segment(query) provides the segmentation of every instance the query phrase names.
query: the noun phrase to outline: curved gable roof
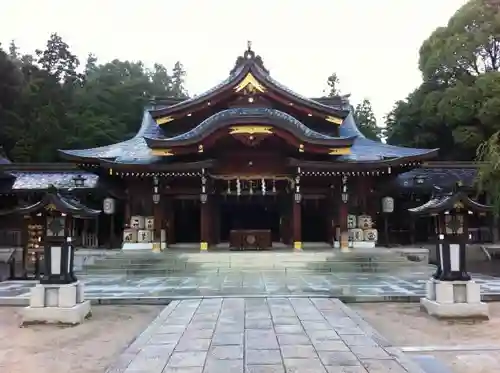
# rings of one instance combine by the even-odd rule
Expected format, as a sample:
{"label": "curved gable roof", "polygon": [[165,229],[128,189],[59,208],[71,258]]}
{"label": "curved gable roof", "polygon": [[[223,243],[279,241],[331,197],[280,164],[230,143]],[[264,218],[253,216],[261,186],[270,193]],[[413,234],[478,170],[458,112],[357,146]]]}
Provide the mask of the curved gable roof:
{"label": "curved gable roof", "polygon": [[291,101],[317,111],[327,116],[330,115],[337,117],[344,118],[348,115],[348,111],[335,107],[329,106],[298,94],[284,85],[271,78],[268,70],[264,67],[261,57],[257,55],[249,48],[244,54],[238,58],[235,66],[228,77],[219,84],[207,91],[199,95],[168,107],[151,110],[151,115],[155,118],[169,116],[215,98],[236,88],[248,74],[252,74],[253,77],[268,90],[272,91],[279,95],[282,95]]}
{"label": "curved gable roof", "polygon": [[226,126],[249,123],[267,124],[284,130],[290,132],[297,137],[308,142],[323,145],[334,145],[333,142],[343,142],[346,147],[351,145],[355,137],[335,137],[327,135],[314,131],[292,116],[284,112],[275,109],[265,108],[231,108],[217,113],[206,119],[193,129],[183,134],[174,137],[162,139],[145,137],[147,144],[152,147],[161,146],[184,145],[192,144],[205,138],[216,131]]}

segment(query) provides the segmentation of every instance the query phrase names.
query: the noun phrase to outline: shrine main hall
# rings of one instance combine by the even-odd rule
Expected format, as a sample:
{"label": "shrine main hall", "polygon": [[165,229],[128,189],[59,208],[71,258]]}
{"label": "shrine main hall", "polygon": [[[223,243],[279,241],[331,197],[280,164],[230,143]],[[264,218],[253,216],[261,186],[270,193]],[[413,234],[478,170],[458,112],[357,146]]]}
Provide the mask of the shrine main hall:
{"label": "shrine main hall", "polygon": [[[249,47],[237,60],[228,77],[207,92],[185,100],[170,98],[155,99],[145,110],[137,134],[127,141],[96,148],[58,151],[66,163],[24,166],[4,161],[0,168],[3,205],[14,208],[39,201],[51,190],[62,200],[73,199],[83,208],[102,211],[99,215],[84,219],[76,213],[60,211],[61,218],[71,219],[72,235],[84,246],[122,247],[126,249],[155,249],[193,243],[202,250],[224,247],[231,249],[287,247],[301,250],[304,242],[324,243],[336,247],[373,247],[380,239],[388,240],[391,233],[383,232],[388,215],[407,209],[399,205],[401,175],[410,175],[424,163],[436,157],[438,149],[419,149],[394,146],[366,138],[358,128],[347,96],[329,97],[310,99],[297,94],[272,78],[261,58]],[[1,226],[31,224],[25,220],[2,219]],[[51,208],[50,215],[58,214],[58,208]]]}

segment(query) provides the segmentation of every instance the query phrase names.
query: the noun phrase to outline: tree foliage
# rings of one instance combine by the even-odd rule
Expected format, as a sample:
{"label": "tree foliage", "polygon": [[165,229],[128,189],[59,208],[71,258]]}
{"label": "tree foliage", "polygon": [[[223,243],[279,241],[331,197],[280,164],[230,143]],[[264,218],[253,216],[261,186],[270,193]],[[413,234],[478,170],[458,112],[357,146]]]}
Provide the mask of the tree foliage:
{"label": "tree foliage", "polygon": [[423,83],[404,100],[398,101],[386,119],[388,142],[400,145],[428,148],[440,148],[440,158],[450,160],[475,160],[477,147],[500,129],[500,7],[497,0],[471,0],[456,12],[445,27],[440,27],[425,41],[420,49],[419,67],[422,73]]}
{"label": "tree foliage", "polygon": [[327,87],[328,85],[327,97],[336,97],[340,95],[340,91],[338,86],[340,81],[336,73],[332,73],[327,79]]}
{"label": "tree foliage", "polygon": [[61,148],[80,148],[100,146],[129,138],[137,131],[143,108],[151,98],[161,96],[187,97],[184,80],[186,74],[181,63],[177,61],[170,74],[164,65],[156,64],[151,68],[146,68],[142,62],[114,60],[110,62],[99,64],[95,56],[91,53],[81,68],[79,60],[59,35],[52,33],[44,49],[35,51],[35,55],[21,55],[14,41],[10,44],[7,53],[0,49],[0,141],[11,159],[22,162],[49,162],[58,160],[56,149]]}
{"label": "tree foliage", "polygon": [[380,140],[381,134],[381,128],[377,127],[377,123],[375,115],[373,111],[371,103],[368,99],[364,99],[360,104],[356,105],[353,112],[354,117],[360,131],[368,138],[374,140]]}

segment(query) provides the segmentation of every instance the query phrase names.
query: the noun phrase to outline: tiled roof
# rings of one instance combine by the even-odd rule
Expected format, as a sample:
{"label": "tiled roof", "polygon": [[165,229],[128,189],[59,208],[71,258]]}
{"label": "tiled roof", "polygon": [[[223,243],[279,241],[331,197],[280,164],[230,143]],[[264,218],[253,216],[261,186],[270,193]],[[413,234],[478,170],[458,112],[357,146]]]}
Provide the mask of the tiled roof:
{"label": "tiled roof", "polygon": [[27,171],[12,171],[11,173],[15,178],[10,184],[10,190],[32,190],[37,189],[44,190],[48,188],[52,185],[58,189],[77,189],[74,184],[73,177],[80,175],[86,180],[83,188],[96,188],[99,178],[97,175],[91,173],[81,172],[49,172]]}
{"label": "tiled roof", "polygon": [[368,139],[361,133],[356,124],[352,112],[351,112],[339,127],[339,134],[344,137],[357,136],[351,149],[351,154],[340,156],[338,159],[342,161],[360,162],[367,161],[378,161],[391,159],[395,158],[419,156],[429,154],[435,152],[437,149],[424,149],[401,147],[386,144]]}
{"label": "tiled roof", "polygon": [[44,195],[45,196],[41,200],[31,205],[23,206],[19,206],[13,209],[5,210],[0,210],[0,215],[21,214],[28,214],[39,211],[51,204],[53,204],[57,210],[63,213],[71,214],[75,217],[82,218],[90,218],[97,217],[101,212],[100,210],[96,210],[88,207],[83,204],[78,200],[71,196],[67,197],[63,196],[55,190],[51,190]]}
{"label": "tiled roof", "polygon": [[446,211],[455,208],[455,203],[460,202],[464,205],[463,208],[473,211],[488,211],[492,208],[490,206],[484,205],[470,199],[466,193],[462,192],[457,192],[455,193],[450,193],[446,195],[437,196],[431,199],[425,203],[417,207],[408,209],[409,212],[415,214],[419,215],[428,214],[434,214]]}
{"label": "tiled roof", "polygon": [[[473,188],[475,179],[478,171],[474,168],[427,168],[423,167],[398,175],[396,182],[396,186],[405,189],[428,191],[433,191],[433,185],[437,186],[446,190],[451,190],[459,181],[466,187]],[[418,179],[420,183],[417,182]]]}
{"label": "tiled roof", "polygon": [[58,150],[63,156],[68,155],[74,157],[103,159],[120,163],[143,164],[155,163],[162,158],[152,155],[150,149],[145,142],[144,137],[153,138],[164,138],[161,129],[153,119],[148,111],[144,111],[141,127],[136,135],[131,139],[115,144],[95,148],[79,150]]}

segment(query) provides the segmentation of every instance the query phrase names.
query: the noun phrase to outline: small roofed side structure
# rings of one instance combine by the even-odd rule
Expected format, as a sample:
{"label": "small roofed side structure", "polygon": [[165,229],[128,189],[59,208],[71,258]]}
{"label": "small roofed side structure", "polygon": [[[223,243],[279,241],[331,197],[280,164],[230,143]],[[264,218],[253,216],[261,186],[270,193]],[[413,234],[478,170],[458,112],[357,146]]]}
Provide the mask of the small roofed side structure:
{"label": "small roofed side structure", "polygon": [[[0,216],[17,215],[23,217],[24,242],[22,242],[23,252],[23,261],[22,278],[28,278],[39,279],[41,274],[41,262],[43,258],[44,247],[48,244],[61,243],[65,241],[66,237],[72,235],[73,229],[74,219],[94,219],[96,223],[101,211],[90,208],[86,206],[72,196],[61,194],[54,186],[50,186],[41,199],[35,204],[19,206],[9,209],[0,210]],[[32,272],[32,275],[27,273]],[[33,264],[32,270],[30,268]]]}
{"label": "small roofed side structure", "polygon": [[434,196],[427,202],[417,207],[408,209],[411,214],[418,215],[429,215],[434,216],[443,213],[449,212],[453,210],[461,210],[474,213],[486,213],[491,211],[491,206],[481,204],[473,200],[463,191],[457,191],[457,192]]}
{"label": "small roofed side structure", "polygon": [[13,209],[5,210],[0,210],[0,216],[14,214],[23,215],[27,215],[44,210],[51,211],[57,211],[63,214],[70,215],[75,218],[86,219],[97,217],[102,211],[90,208],[82,204],[81,202],[74,198],[61,195],[53,186],[46,193],[41,200],[31,205],[19,206]]}

